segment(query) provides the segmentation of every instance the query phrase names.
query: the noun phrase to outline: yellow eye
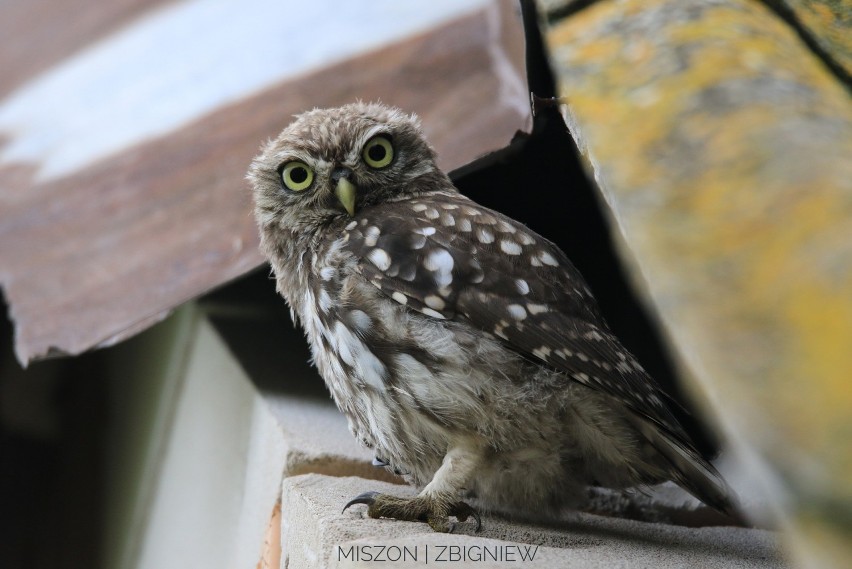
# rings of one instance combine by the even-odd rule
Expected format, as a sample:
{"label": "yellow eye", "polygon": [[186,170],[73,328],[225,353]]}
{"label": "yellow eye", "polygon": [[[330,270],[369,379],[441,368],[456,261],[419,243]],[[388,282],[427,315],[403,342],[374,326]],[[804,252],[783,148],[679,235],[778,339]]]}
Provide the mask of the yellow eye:
{"label": "yellow eye", "polygon": [[313,170],[303,162],[299,161],[292,161],[285,165],[281,173],[282,179],[285,186],[292,191],[301,191],[306,189],[311,186],[314,176]]}
{"label": "yellow eye", "polygon": [[362,155],[365,162],[370,166],[377,169],[385,168],[393,161],[394,155],[394,150],[390,139],[385,135],[377,135],[368,141],[364,147]]}

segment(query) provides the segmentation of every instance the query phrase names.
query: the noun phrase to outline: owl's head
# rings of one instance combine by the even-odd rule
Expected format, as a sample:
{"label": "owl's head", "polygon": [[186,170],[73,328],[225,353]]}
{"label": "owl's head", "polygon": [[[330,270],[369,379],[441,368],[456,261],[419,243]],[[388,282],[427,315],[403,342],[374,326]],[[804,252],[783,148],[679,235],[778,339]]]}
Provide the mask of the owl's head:
{"label": "owl's head", "polygon": [[443,176],[435,165],[434,151],[423,138],[417,118],[381,104],[368,104],[359,102],[336,108],[312,110],[299,115],[278,137],[267,144],[253,162],[247,175],[253,186],[256,216],[261,227],[273,226],[299,231],[321,226],[334,219],[352,216],[360,209],[401,195],[416,194],[430,186],[435,175]]}

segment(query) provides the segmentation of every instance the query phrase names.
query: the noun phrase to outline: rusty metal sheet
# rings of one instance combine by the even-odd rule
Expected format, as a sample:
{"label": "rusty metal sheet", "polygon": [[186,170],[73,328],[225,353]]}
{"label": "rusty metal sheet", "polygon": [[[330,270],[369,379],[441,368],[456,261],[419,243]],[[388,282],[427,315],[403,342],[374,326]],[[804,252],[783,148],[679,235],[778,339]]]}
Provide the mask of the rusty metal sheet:
{"label": "rusty metal sheet", "polygon": [[[449,170],[506,143],[517,129],[527,126],[527,97],[523,75],[523,36],[516,9],[510,2],[485,2],[483,7],[387,46],[281,82],[219,107],[188,123],[107,154],[69,171],[45,176],[38,162],[1,158],[16,140],[16,132],[0,132],[0,282],[16,328],[15,351],[21,364],[50,355],[75,354],[122,340],[163,318],[172,308],[262,264],[247,189],[243,176],[260,143],[283,128],[293,114],[313,107],[342,104],[356,98],[381,100],[420,114],[427,134],[439,152],[441,166]],[[62,94],[57,92],[55,104],[62,105]]]}
{"label": "rusty metal sheet", "polygon": [[27,80],[116,29],[126,24],[146,12],[166,3],[170,0],[111,0],[107,3],[96,0],[75,0],[71,2],[52,0],[4,0],[0,9],[0,36],[3,40],[3,48],[0,52],[0,97],[5,96]]}

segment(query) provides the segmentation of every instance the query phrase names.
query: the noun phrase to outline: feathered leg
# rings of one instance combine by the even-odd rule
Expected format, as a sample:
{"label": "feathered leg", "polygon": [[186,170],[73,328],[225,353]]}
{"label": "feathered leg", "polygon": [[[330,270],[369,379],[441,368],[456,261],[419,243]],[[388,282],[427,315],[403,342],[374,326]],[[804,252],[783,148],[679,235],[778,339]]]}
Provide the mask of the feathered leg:
{"label": "feathered leg", "polygon": [[367,492],[358,496],[345,505],[344,510],[355,504],[367,504],[367,514],[374,519],[382,517],[410,521],[426,521],[435,532],[451,532],[455,526],[449,522],[449,517],[453,516],[461,523],[472,517],[476,520],[476,532],[481,528],[481,519],[471,506],[459,499],[459,494],[469,482],[483,458],[482,448],[469,441],[451,447],[430,483],[415,498],[402,498],[376,492]]}

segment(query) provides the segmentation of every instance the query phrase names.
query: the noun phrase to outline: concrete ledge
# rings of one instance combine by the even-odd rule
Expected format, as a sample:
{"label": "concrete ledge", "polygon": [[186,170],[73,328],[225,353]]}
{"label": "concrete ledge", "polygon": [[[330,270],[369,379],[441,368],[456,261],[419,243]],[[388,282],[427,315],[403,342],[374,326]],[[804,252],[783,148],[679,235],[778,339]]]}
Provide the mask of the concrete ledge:
{"label": "concrete ledge", "polygon": [[[366,518],[363,506],[355,506],[343,514],[342,507],[349,499],[369,489],[404,496],[413,496],[416,492],[410,487],[351,477],[339,478],[310,474],[285,479],[282,493],[282,567],[299,568],[319,567],[348,568],[352,567],[401,566],[414,567],[420,564],[448,562],[471,563],[479,567],[580,567],[589,568],[678,567],[699,566],[705,568],[773,568],[782,566],[774,534],[764,530],[727,527],[692,528],[619,519],[579,513],[569,513],[557,522],[513,522],[497,515],[483,515],[483,531],[474,535],[472,523],[459,524],[454,535],[435,534],[424,524]],[[392,555],[385,561],[377,557]]]}
{"label": "concrete ledge", "polygon": [[[275,396],[267,395],[264,399],[280,427],[286,446],[285,476],[313,473],[335,476],[354,476],[399,483],[401,479],[381,468],[374,467],[371,463],[373,455],[367,449],[360,447],[349,432],[344,418],[331,401],[312,401],[284,395]],[[322,382],[317,376],[313,381]]]}

